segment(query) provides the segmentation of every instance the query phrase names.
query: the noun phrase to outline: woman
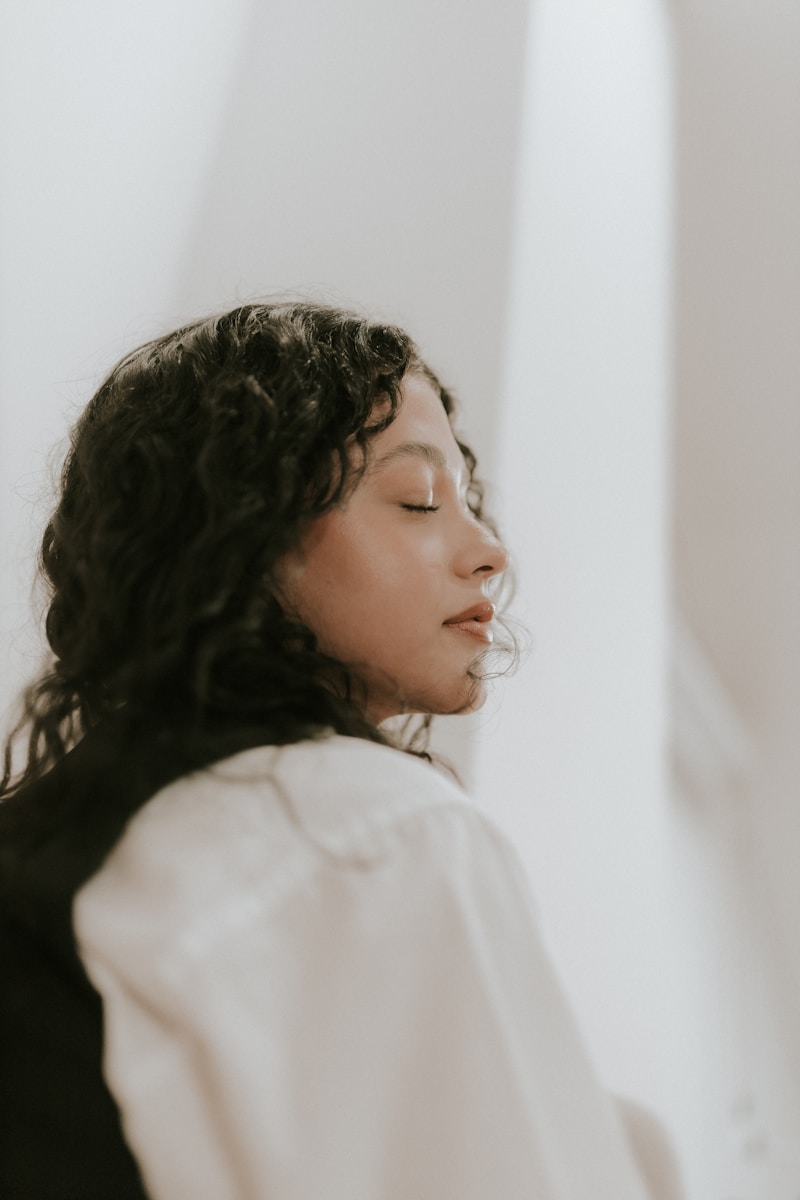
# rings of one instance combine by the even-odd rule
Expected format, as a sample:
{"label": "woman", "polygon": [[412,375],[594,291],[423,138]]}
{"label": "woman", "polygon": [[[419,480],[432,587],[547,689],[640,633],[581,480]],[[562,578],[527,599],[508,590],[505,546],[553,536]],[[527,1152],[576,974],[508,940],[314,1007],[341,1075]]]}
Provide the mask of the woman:
{"label": "woman", "polygon": [[42,540],[52,667],[29,691],[18,734],[27,733],[27,762],[14,779],[9,740],[2,810],[4,1025],[2,1194],[17,1197],[321,1200],[635,1199],[644,1195],[612,1106],[597,1086],[544,958],[520,866],[500,834],[412,744],[403,753],[384,722],[402,714],[467,713],[482,704],[505,551],[483,515],[473,456],[453,435],[451,399],[403,332],[326,307],[299,304],[249,305],[153,341],[124,359],[100,388],[75,427],[58,506]]}

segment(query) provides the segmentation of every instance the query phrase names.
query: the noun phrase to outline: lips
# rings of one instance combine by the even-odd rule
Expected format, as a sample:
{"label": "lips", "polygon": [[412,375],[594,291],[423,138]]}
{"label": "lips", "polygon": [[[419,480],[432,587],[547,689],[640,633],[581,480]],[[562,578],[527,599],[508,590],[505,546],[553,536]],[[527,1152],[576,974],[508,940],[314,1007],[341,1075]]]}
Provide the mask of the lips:
{"label": "lips", "polygon": [[491,644],[493,640],[493,634],[491,623],[495,613],[495,607],[490,601],[482,601],[448,619],[443,623],[446,627],[454,629],[479,640],[485,644]]}

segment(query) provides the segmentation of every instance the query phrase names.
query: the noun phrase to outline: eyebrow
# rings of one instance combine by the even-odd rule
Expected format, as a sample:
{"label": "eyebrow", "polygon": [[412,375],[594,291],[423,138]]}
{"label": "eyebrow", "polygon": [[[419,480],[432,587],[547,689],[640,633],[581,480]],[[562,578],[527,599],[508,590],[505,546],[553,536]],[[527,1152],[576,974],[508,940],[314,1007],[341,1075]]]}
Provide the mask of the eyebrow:
{"label": "eyebrow", "polygon": [[380,472],[393,463],[407,457],[415,457],[421,459],[431,466],[440,469],[445,468],[446,462],[445,457],[439,448],[431,444],[422,442],[407,442],[396,447],[371,463],[370,472]]}

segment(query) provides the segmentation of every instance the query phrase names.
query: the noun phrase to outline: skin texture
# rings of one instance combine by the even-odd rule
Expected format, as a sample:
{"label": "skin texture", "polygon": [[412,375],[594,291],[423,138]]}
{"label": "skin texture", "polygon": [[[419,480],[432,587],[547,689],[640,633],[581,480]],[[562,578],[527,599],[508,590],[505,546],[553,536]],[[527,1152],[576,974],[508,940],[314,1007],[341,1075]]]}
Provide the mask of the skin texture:
{"label": "skin texture", "polygon": [[[299,546],[282,561],[279,575],[281,599],[288,609],[316,634],[321,650],[347,664],[367,689],[367,716],[376,724],[399,713],[470,711],[482,705],[486,690],[468,674],[471,666],[486,651],[490,629],[487,584],[508,566],[505,548],[473,517],[464,500],[467,470],[440,399],[426,378],[409,374],[402,383],[400,411],[391,425],[371,441],[371,466],[342,506],[313,521]],[[482,603],[484,620],[471,620],[458,629],[444,622]],[[407,447],[431,446],[426,456]]]}

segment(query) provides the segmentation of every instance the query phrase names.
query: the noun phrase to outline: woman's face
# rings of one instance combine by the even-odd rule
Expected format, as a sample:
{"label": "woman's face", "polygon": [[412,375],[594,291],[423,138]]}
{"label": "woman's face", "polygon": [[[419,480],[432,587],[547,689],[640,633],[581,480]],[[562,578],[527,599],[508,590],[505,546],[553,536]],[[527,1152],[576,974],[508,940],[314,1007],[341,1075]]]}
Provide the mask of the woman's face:
{"label": "woman's face", "polygon": [[393,423],[370,441],[370,467],[342,506],[314,519],[298,548],[282,559],[279,571],[281,598],[287,609],[314,632],[322,651],[346,664],[366,688],[368,717],[375,723],[402,712],[450,712],[480,707],[485,689],[470,678],[468,669],[491,642],[493,608],[487,597],[487,583],[508,565],[505,549],[470,513],[465,496],[469,475],[440,398],[425,377],[409,374],[402,383],[400,408]]}

